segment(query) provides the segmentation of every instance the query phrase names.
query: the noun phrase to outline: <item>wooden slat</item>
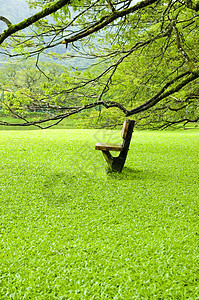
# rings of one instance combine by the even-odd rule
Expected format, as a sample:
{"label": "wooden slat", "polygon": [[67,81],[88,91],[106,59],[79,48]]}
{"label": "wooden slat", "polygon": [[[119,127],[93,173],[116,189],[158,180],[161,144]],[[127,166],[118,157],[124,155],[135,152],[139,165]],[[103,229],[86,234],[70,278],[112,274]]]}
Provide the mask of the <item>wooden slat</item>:
{"label": "wooden slat", "polygon": [[126,137],[129,125],[129,122],[125,121],[124,122],[122,130],[122,138],[125,139]]}
{"label": "wooden slat", "polygon": [[95,149],[97,150],[108,151],[121,151],[122,149],[122,145],[118,144],[114,144],[102,143],[98,143],[95,145]]}

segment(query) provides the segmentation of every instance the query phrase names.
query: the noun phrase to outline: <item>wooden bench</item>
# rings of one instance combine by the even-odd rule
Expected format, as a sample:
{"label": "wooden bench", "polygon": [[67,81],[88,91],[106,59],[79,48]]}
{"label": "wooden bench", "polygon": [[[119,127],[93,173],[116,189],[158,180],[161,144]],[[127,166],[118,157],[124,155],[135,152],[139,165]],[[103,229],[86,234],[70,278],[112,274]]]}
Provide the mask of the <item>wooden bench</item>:
{"label": "wooden bench", "polygon": [[[103,155],[105,159],[108,164],[109,170],[112,172],[122,172],[123,167],[125,163],[128,152],[135,123],[135,121],[133,120],[128,120],[124,122],[122,130],[123,145],[117,144],[102,143],[98,143],[94,146],[96,150],[101,150]],[[118,157],[113,157],[110,152],[111,151],[119,151],[120,153]]]}

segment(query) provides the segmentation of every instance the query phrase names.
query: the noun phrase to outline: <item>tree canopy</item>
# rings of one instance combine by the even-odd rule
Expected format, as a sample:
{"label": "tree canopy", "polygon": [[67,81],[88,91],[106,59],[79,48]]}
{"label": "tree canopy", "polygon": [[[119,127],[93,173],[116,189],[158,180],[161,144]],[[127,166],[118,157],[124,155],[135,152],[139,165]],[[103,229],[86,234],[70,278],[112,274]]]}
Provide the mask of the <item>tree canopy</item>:
{"label": "tree canopy", "polygon": [[[1,99],[3,108],[23,120],[22,126],[35,125],[45,127],[44,123],[52,119],[56,123],[79,112],[97,107],[101,116],[106,115],[106,110],[116,109],[118,113],[118,118],[132,116],[142,124],[151,124],[155,126],[164,128],[173,124],[199,121],[199,90],[198,86],[199,70],[199,62],[198,51],[199,47],[198,20],[199,2],[194,0],[176,1],[145,0],[140,2],[117,0],[102,0],[98,1],[86,0],[61,0],[57,1],[49,0],[28,0],[29,6],[37,10],[32,16],[22,20],[14,25],[6,16],[0,16],[0,20],[5,23],[7,27],[0,35],[1,55],[9,58],[13,62],[1,69],[1,82],[0,89],[4,93]],[[23,111],[30,111],[41,110],[46,113],[45,117],[30,121],[24,117]],[[34,58],[37,70],[33,70],[31,66],[20,62],[21,59]],[[76,59],[80,66],[80,59],[84,59],[83,67],[74,66],[71,61]],[[15,125],[1,120],[0,125]]]}

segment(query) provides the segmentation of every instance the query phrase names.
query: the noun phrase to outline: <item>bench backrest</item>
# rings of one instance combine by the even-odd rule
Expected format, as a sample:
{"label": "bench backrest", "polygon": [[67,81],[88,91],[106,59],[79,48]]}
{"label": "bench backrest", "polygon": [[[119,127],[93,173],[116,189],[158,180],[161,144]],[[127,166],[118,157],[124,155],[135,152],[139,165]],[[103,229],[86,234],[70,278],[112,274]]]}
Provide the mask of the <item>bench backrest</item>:
{"label": "bench backrest", "polygon": [[133,131],[135,123],[135,121],[133,120],[128,120],[124,122],[122,131],[123,143],[123,148],[122,152],[125,153],[127,151],[128,151],[130,144]]}
{"label": "bench backrest", "polygon": [[129,126],[129,122],[125,121],[124,120],[122,131],[122,138],[125,139],[126,138]]}

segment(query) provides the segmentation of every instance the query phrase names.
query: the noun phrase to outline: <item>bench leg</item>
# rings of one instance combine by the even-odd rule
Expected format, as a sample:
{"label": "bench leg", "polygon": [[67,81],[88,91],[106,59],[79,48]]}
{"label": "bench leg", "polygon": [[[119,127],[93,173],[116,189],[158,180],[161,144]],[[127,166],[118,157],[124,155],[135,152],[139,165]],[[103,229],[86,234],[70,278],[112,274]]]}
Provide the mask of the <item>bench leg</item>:
{"label": "bench leg", "polygon": [[110,171],[112,172],[113,157],[112,156],[109,151],[103,151],[102,149],[102,153],[108,165]]}
{"label": "bench leg", "polygon": [[124,166],[127,155],[127,152],[126,155],[121,155],[121,154],[117,157],[113,157],[110,153],[109,151],[102,151],[102,153],[108,165],[110,171],[113,172],[122,172],[123,166]]}

